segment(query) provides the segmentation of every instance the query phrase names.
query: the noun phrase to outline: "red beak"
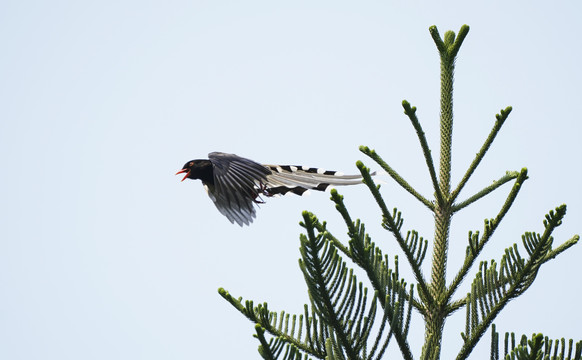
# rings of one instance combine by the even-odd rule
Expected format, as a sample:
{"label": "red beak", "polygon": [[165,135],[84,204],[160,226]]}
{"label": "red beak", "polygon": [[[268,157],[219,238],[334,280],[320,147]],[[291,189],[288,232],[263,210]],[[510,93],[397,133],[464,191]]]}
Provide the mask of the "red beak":
{"label": "red beak", "polygon": [[175,174],[175,175],[182,174],[182,173],[186,173],[186,174],[181,181],[183,181],[189,176],[190,172],[190,170],[186,169],[182,169]]}

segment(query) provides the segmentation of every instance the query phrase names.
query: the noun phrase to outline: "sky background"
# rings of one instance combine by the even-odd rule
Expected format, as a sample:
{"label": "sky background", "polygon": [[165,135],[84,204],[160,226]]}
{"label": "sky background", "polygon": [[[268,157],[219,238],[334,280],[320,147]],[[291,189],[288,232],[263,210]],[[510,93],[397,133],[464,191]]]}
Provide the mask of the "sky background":
{"label": "sky background", "polygon": [[[510,170],[529,169],[529,178],[506,218],[483,253],[481,260],[496,259],[526,231],[541,231],[545,213],[563,203],[569,204],[564,224],[554,233],[557,245],[582,232],[581,71],[580,2],[474,2],[316,1],[4,1],[0,3],[0,150],[2,177],[0,214],[0,359],[259,359],[253,325],[216,293],[221,286],[235,296],[269,303],[271,309],[300,313],[308,298],[298,264],[301,211],[307,209],[329,222],[329,230],[345,241],[346,229],[327,194],[271,199],[261,207],[254,225],[243,228],[233,225],[215,209],[199,182],[183,181],[173,174],[188,160],[205,157],[212,151],[232,152],[264,163],[301,164],[357,174],[355,163],[359,159],[375,170],[379,167],[357,150],[359,145],[369,145],[425,196],[432,196],[431,182],[413,129],[401,108],[403,98],[419,108],[417,112],[435,157],[438,153],[439,57],[427,28],[436,24],[441,34],[465,24],[472,26],[456,61],[453,183],[458,182],[489,131],[499,110],[511,105],[514,109],[489,153],[459,198],[464,199]],[[495,321],[499,331],[581,339],[582,248],[579,244],[542,268],[534,285],[522,297],[512,301]],[[507,185],[454,218],[450,241],[449,282],[462,262],[468,230],[482,230],[483,219],[495,216],[511,186]],[[390,258],[400,254],[400,272],[412,283],[409,268],[393,238],[381,228],[378,208],[364,185],[341,189],[353,217],[363,219],[373,239]],[[398,206],[405,219],[404,229],[417,229],[426,239],[433,237],[432,216],[427,210],[387,178],[382,191],[390,207]],[[465,315],[462,310],[446,323],[442,358],[453,358],[460,347]],[[413,318],[410,340],[416,359],[420,356],[424,328],[421,317]],[[476,358],[487,358],[490,332],[482,340]],[[456,299],[468,291],[467,282],[457,293]],[[423,272],[430,275],[430,253]]]}

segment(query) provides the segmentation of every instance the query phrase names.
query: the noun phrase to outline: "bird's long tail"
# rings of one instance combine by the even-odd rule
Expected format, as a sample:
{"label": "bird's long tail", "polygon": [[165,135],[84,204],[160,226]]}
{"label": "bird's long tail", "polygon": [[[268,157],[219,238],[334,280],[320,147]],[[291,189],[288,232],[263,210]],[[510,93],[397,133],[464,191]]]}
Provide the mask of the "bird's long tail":
{"label": "bird's long tail", "polygon": [[328,171],[321,169],[302,166],[282,165],[264,165],[270,169],[272,173],[267,176],[267,180],[266,187],[263,192],[265,195],[270,196],[281,194],[285,194],[290,192],[298,195],[302,195],[308,190],[313,190],[324,191],[330,188],[338,186],[354,185],[362,183],[362,175],[345,175],[336,171]]}

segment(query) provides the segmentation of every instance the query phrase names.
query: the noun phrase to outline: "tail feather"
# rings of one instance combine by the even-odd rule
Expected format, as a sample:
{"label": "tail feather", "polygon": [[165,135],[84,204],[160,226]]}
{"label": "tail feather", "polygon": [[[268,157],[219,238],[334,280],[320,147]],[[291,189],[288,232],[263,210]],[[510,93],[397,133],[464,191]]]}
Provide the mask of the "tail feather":
{"label": "tail feather", "polygon": [[322,169],[288,165],[264,165],[270,169],[272,173],[267,176],[267,189],[270,194],[284,194],[291,192],[298,195],[302,195],[308,190],[313,190],[324,191],[331,187],[362,184],[362,175],[344,175],[339,172],[333,171],[326,171]]}

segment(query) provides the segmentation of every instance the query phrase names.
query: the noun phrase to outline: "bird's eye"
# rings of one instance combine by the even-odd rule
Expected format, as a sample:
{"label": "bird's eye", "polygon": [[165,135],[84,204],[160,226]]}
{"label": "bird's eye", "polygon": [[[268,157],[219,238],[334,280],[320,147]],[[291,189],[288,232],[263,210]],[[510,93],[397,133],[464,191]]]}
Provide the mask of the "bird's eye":
{"label": "bird's eye", "polygon": [[190,167],[194,165],[194,162],[190,162],[189,165]]}

